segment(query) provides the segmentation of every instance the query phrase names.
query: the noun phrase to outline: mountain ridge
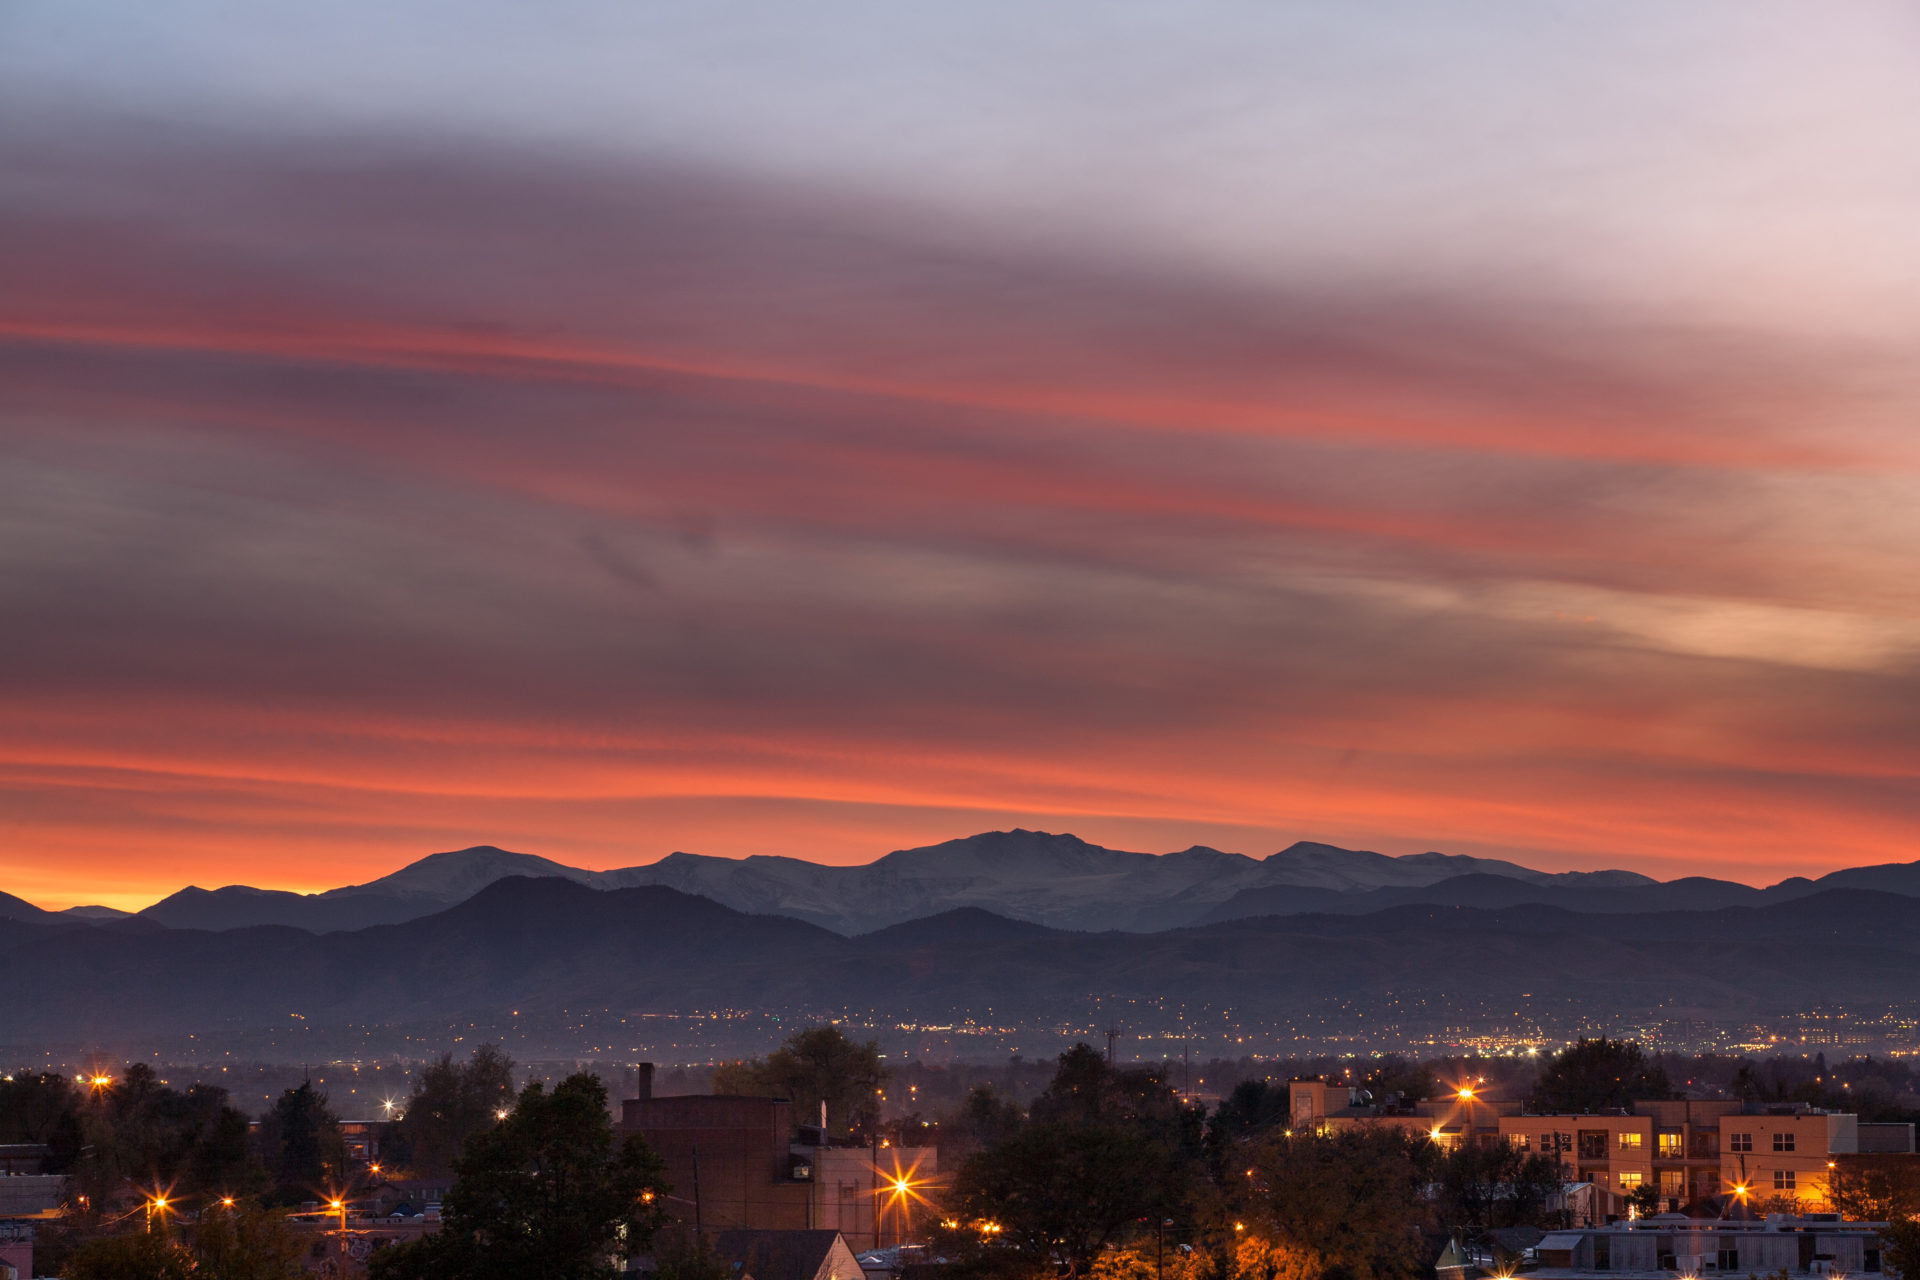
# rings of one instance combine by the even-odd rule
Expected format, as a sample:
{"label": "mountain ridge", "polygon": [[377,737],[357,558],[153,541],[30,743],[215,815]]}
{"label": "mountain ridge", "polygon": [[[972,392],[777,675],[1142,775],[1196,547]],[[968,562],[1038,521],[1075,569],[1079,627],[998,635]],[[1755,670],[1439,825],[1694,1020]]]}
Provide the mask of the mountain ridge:
{"label": "mountain ridge", "polygon": [[1807,898],[1743,907],[1604,917],[1536,905],[1496,908],[1409,904],[1363,915],[1320,913],[1244,918],[1147,934],[1066,931],[965,908],[850,938],[790,917],[751,914],[661,885],[600,890],[559,877],[514,877],[492,883],[459,905],[412,921],[320,935],[275,925],[216,931],[33,925],[0,937],[0,965],[10,974],[10,1031],[24,1041],[53,1035],[105,1040],[157,1033],[256,1026],[298,1015],[302,1025],[375,1027],[469,1012],[596,1007],[627,1013],[685,1010],[943,1009],[945,1017],[991,1013],[999,1025],[1084,1017],[1090,1000],[1211,1005],[1265,1026],[1310,1024],[1336,1010],[1386,1010],[1381,997],[1427,1008],[1467,995],[1508,1008],[1580,1009],[1582,1016],[1622,1016],[1670,1006],[1675,991],[1734,1016],[1803,1004],[1838,984],[1865,1003],[1909,992],[1920,961],[1914,899],[1873,889],[1829,888]]}
{"label": "mountain ridge", "polygon": [[[1920,897],[1920,863],[1847,868],[1815,879],[1795,876],[1765,888],[1693,876],[1665,882],[1624,870],[1547,872],[1503,860],[1436,852],[1390,855],[1304,840],[1260,858],[1198,845],[1164,855],[1113,849],[1071,835],[1014,828],[894,851],[862,865],[821,864],[778,854],[729,859],[676,851],[648,864],[594,871],[488,844],[428,855],[377,879],[309,894],[233,884],[210,890],[191,885],[140,911],[135,918],[172,928],[223,929],[282,924],[318,934],[403,922],[443,910],[512,875],[560,879],[603,891],[660,884],[753,914],[774,914],[804,920],[849,937],[971,906],[1005,917],[1069,930],[1151,932],[1236,918],[1321,911],[1359,915],[1398,905],[1556,905],[1583,912],[1618,913],[1680,907],[1701,909],[1793,899],[1834,887],[1861,887]],[[0,918],[43,919],[33,904],[10,898],[0,902]]]}

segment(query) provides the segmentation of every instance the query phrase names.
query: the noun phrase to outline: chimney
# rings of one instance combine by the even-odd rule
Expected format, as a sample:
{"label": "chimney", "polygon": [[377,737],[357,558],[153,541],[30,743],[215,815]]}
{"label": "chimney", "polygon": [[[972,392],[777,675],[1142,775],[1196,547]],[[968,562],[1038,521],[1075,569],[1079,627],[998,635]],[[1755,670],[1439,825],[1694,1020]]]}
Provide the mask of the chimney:
{"label": "chimney", "polygon": [[655,1067],[652,1062],[638,1063],[635,1069],[636,1079],[635,1099],[641,1101],[650,1100],[653,1096],[653,1082]]}

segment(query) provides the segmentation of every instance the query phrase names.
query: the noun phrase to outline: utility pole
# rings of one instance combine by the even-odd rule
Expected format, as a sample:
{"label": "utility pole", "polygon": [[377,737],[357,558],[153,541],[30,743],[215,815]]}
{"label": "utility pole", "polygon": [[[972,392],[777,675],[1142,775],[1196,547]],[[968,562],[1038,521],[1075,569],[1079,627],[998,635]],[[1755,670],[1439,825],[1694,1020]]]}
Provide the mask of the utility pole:
{"label": "utility pole", "polygon": [[1105,1032],[1107,1044],[1106,1058],[1109,1066],[1116,1065],[1116,1044],[1122,1034],[1117,1024],[1110,1024]]}

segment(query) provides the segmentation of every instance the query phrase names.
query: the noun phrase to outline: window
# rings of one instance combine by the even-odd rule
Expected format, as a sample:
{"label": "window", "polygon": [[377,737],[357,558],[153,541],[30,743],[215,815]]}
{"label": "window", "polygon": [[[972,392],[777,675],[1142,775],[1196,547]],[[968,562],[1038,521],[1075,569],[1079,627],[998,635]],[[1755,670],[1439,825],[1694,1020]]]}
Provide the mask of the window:
{"label": "window", "polygon": [[1684,1170],[1669,1169],[1659,1171],[1658,1180],[1660,1191],[1663,1196],[1682,1196],[1686,1194]]}
{"label": "window", "polygon": [[1775,1152],[1795,1152],[1796,1136],[1794,1132],[1787,1132],[1776,1132],[1772,1134],[1772,1147]]}
{"label": "window", "polygon": [[1773,1170],[1773,1186],[1776,1191],[1785,1191],[1790,1192],[1796,1190],[1796,1170]]}
{"label": "window", "polygon": [[1752,1133],[1735,1132],[1728,1135],[1728,1151],[1733,1152],[1752,1152]]}
{"label": "window", "polygon": [[1642,1134],[1635,1132],[1620,1132],[1618,1136],[1618,1147],[1624,1151],[1628,1150],[1637,1151],[1642,1147]]}
{"label": "window", "polygon": [[1643,1176],[1639,1171],[1624,1171],[1619,1174],[1619,1184],[1623,1190],[1631,1191],[1636,1189],[1642,1184]]}
{"label": "window", "polygon": [[1664,1133],[1658,1134],[1658,1153],[1661,1159],[1679,1159],[1684,1157],[1685,1139],[1683,1133]]}
{"label": "window", "polygon": [[[1525,1152],[1531,1150],[1531,1135],[1524,1133],[1513,1133],[1508,1135],[1510,1143],[1515,1149]],[[1543,1149],[1547,1145],[1543,1142]]]}
{"label": "window", "polygon": [[1578,1131],[1578,1157],[1583,1160],[1606,1160],[1608,1152],[1606,1131]]}
{"label": "window", "polygon": [[1740,1265],[1738,1248],[1723,1246],[1717,1251],[1718,1269],[1723,1272],[1737,1271]]}

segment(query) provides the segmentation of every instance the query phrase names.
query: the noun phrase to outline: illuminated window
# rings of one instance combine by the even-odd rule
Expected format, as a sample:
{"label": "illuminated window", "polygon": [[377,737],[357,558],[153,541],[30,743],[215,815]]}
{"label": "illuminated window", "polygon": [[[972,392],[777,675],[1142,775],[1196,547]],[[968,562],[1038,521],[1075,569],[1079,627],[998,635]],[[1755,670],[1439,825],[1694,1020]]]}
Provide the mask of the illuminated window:
{"label": "illuminated window", "polygon": [[1639,1150],[1642,1145],[1642,1135],[1638,1133],[1621,1132],[1618,1136],[1618,1145],[1621,1150]]}
{"label": "illuminated window", "polygon": [[1776,1191],[1785,1191],[1790,1192],[1796,1190],[1796,1170],[1774,1170],[1773,1175],[1773,1186]]}
{"label": "illuminated window", "polygon": [[1662,1159],[1678,1159],[1684,1156],[1685,1141],[1683,1133],[1662,1133],[1658,1137],[1658,1153]]}
{"label": "illuminated window", "polygon": [[1791,1152],[1795,1151],[1796,1137],[1795,1133],[1789,1132],[1775,1132],[1772,1136],[1773,1151],[1778,1152]]}
{"label": "illuminated window", "polygon": [[1639,1171],[1624,1171],[1619,1174],[1619,1181],[1622,1189],[1630,1191],[1636,1189],[1642,1184],[1643,1176]]}
{"label": "illuminated window", "polygon": [[1728,1134],[1728,1151],[1733,1152],[1752,1152],[1752,1133],[1741,1133],[1737,1132]]}
{"label": "illuminated window", "polygon": [[1510,1144],[1519,1151],[1527,1151],[1531,1150],[1531,1135],[1524,1133],[1513,1133],[1508,1135]]}

